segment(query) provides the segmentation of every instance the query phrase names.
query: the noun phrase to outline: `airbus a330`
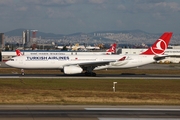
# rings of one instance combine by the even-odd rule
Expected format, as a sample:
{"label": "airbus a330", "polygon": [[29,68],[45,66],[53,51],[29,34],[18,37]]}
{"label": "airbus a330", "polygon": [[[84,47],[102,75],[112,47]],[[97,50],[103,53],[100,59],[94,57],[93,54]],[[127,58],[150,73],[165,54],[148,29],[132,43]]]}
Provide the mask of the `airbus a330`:
{"label": "airbus a330", "polygon": [[85,73],[85,75],[94,76],[96,76],[96,73],[92,72],[95,70],[99,70],[111,68],[131,68],[140,66],[152,63],[165,58],[168,55],[164,55],[164,53],[168,46],[170,40],[172,36],[172,32],[165,32],[151,47],[144,52],[139,55],[127,55],[129,54],[123,55],[72,55],[29,55],[31,56],[21,55],[13,58],[6,62],[6,64],[12,67],[23,69],[57,69],[61,70],[64,74],[69,74],[67,75],[74,74]]}

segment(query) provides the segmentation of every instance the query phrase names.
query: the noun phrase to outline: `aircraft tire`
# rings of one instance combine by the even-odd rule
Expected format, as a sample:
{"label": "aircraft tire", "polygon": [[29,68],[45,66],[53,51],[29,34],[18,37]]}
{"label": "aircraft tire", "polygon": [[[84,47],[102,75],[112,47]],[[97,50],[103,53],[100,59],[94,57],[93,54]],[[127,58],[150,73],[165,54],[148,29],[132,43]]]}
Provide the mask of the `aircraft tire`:
{"label": "aircraft tire", "polygon": [[96,73],[92,72],[85,72],[85,75],[88,76],[96,76]]}
{"label": "aircraft tire", "polygon": [[91,75],[92,76],[94,76],[95,78],[96,74],[97,73],[92,72]]}

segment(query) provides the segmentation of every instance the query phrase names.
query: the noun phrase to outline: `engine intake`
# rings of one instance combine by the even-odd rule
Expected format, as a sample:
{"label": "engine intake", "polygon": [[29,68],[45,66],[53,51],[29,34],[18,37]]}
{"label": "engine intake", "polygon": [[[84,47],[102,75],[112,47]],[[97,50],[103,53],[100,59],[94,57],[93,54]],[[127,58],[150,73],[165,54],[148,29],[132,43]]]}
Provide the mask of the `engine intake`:
{"label": "engine intake", "polygon": [[83,69],[81,67],[77,66],[65,66],[63,70],[65,74],[75,74],[82,73]]}

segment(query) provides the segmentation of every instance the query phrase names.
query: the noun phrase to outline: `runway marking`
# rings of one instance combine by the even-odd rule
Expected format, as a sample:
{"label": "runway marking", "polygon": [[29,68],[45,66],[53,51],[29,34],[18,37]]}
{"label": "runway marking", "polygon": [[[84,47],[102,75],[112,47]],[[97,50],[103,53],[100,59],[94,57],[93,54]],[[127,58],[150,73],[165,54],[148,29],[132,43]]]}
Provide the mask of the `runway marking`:
{"label": "runway marking", "polygon": [[159,109],[153,108],[85,108],[85,110],[140,110],[153,111],[180,111],[180,109],[166,109],[168,108],[164,109],[161,109],[157,108]]}
{"label": "runway marking", "polygon": [[97,118],[100,120],[179,120],[179,118]]}
{"label": "runway marking", "polygon": [[18,76],[0,76],[0,78],[21,78]]}

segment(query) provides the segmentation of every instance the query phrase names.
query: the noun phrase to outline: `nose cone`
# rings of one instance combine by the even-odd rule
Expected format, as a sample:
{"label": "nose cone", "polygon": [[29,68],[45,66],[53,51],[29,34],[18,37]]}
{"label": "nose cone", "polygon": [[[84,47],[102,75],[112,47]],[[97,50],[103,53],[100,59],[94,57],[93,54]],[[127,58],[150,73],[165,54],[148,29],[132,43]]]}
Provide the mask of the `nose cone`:
{"label": "nose cone", "polygon": [[16,67],[14,61],[10,60],[8,61],[7,61],[4,63],[8,66],[12,67]]}

